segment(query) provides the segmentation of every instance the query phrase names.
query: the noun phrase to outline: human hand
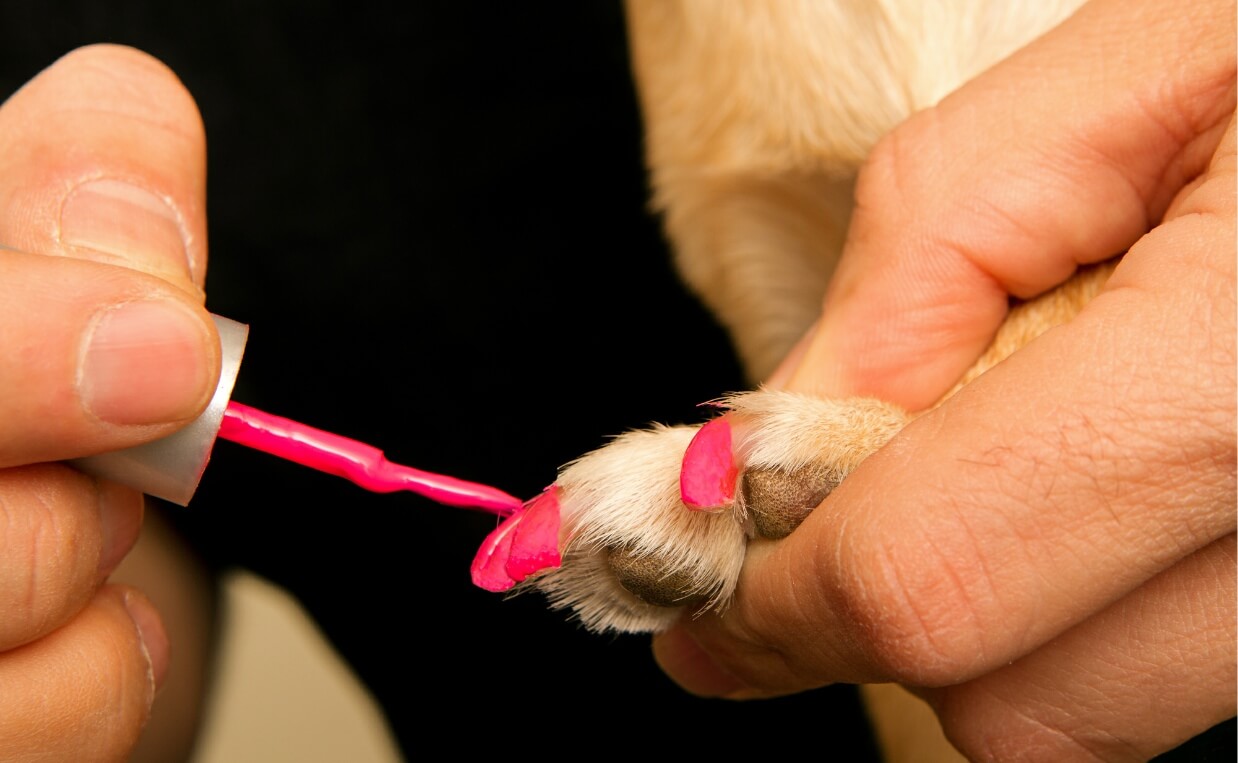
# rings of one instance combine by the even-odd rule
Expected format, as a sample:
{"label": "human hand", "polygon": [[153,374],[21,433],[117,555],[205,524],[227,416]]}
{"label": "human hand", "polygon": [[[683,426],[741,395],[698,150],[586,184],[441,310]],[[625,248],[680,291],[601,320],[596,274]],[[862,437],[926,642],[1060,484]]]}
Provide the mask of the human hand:
{"label": "human hand", "polygon": [[141,591],[105,582],[140,534],[144,498],[132,489],[92,479],[56,462],[153,440],[194,419],[206,405],[220,375],[218,338],[202,302],[205,267],[205,156],[203,128],[195,105],[173,73],[143,53],[113,45],[75,50],[40,74],[0,107],[0,244],[0,290],[0,510],[0,756],[3,760],[125,760],[136,742],[168,664],[168,644],[159,615]]}
{"label": "human hand", "polygon": [[710,696],[757,697],[791,693],[833,682],[903,683],[931,703],[952,743],[973,759],[1146,759],[1235,714],[1235,61],[1232,2],[1169,5],[1148,2],[1092,2],[1058,28],[904,125],[882,142],[862,172],[849,242],[819,323],[770,382],[822,396],[873,395],[919,412],[930,407],[978,356],[1007,312],[1009,297],[1031,297],[1065,281],[1076,268],[1129,250],[1105,290],[1069,325],[1053,330],[918,419],[859,467],[786,540],[751,543],[734,603],[727,614],[684,621],[654,641],[662,669],[689,691]]}

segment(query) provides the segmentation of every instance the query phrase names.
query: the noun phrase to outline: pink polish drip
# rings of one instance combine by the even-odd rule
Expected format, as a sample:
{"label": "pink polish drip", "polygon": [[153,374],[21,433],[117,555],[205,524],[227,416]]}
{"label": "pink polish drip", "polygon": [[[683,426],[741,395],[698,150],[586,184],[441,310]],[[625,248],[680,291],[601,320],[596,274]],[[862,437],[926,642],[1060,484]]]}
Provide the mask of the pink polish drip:
{"label": "pink polish drip", "polygon": [[370,491],[384,493],[406,490],[446,505],[482,509],[507,517],[522,507],[524,501],[492,487],[392,463],[375,447],[261,411],[233,401],[226,408],[218,437],[318,470],[345,478]]}

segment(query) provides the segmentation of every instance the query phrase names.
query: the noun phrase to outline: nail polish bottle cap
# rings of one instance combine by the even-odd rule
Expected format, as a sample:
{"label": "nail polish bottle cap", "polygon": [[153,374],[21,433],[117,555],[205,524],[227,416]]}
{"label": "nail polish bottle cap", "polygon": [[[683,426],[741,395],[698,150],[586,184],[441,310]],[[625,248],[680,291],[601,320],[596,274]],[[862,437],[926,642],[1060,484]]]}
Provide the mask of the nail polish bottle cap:
{"label": "nail polish bottle cap", "polygon": [[222,359],[220,379],[214,395],[204,412],[187,426],[163,438],[129,448],[72,460],[68,463],[86,474],[120,483],[142,491],[149,495],[186,507],[196,491],[209,460],[236,380],[248,335],[248,326],[213,314],[221,341]]}

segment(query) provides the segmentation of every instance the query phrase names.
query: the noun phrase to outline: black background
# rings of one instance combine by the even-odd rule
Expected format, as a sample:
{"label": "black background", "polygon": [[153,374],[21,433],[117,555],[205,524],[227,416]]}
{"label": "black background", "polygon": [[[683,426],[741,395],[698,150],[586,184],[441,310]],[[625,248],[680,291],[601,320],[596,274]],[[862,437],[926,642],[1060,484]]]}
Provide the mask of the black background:
{"label": "black background", "polygon": [[[62,54],[83,43],[119,41],[152,53],[175,70],[200,105],[208,140],[209,309],[251,326],[234,400],[379,446],[393,461],[490,484],[529,498],[554,480],[556,468],[630,427],[703,420],[698,404],[743,385],[726,338],[675,278],[657,220],[649,213],[637,108],[628,66],[622,13],[618,2],[417,2],[396,12],[387,4],[304,2],[221,3],[82,2],[4,6],[0,20],[0,92],[7,94]],[[732,752],[743,737],[819,744],[823,735],[856,739],[867,756],[868,733],[849,686],[776,702],[739,705],[693,698],[675,687],[653,664],[647,638],[590,635],[535,594],[508,598],[473,587],[468,575],[473,553],[496,521],[490,514],[444,507],[411,494],[373,495],[342,481],[221,441],[191,506],[169,511],[214,564],[247,567],[294,592],[375,695],[409,758],[433,745],[549,747],[564,754],[647,749],[652,733],[695,753]]]}
{"label": "black background", "polygon": [[[0,6],[0,97],[79,44],[116,41],[149,51],[176,71],[199,104],[208,134],[209,309],[252,326],[234,400],[377,445],[395,462],[495,485],[526,498],[553,481],[557,467],[630,427],[703,420],[698,404],[745,385],[724,335],[675,278],[658,222],[648,211],[639,119],[628,64],[621,6],[616,2],[413,2],[396,11],[392,5],[317,1],[184,3],[80,1]],[[740,704],[696,699],[680,691],[654,666],[646,638],[590,635],[535,595],[508,598],[473,587],[467,567],[495,519],[486,513],[443,507],[411,494],[373,495],[346,482],[220,442],[192,506],[169,511],[212,565],[246,567],[287,588],[302,602],[380,702],[407,757],[432,749],[550,751],[557,755],[641,755],[658,747],[704,755],[754,748],[773,755],[792,750],[853,761],[873,759],[870,737],[851,687],[839,686],[780,700]]]}

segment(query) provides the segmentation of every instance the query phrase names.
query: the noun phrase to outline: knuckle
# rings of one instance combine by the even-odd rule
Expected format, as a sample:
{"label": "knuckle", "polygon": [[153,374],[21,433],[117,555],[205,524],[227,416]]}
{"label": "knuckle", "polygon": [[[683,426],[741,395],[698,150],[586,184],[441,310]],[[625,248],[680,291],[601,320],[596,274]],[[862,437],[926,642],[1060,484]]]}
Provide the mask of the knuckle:
{"label": "knuckle", "polygon": [[984,610],[993,588],[983,557],[967,544],[938,542],[934,539],[951,535],[938,528],[912,522],[915,532],[906,526],[875,540],[853,537],[844,545],[836,604],[857,633],[858,640],[877,673],[893,681],[918,686],[950,685],[973,676],[986,662],[988,649],[984,639]]}
{"label": "knuckle", "polygon": [[994,761],[1041,761],[1056,763],[1060,761],[1103,761],[1144,759],[1139,752],[1112,735],[1088,730],[1079,721],[1053,714],[994,692],[987,687],[970,684],[943,690],[935,697],[934,704],[946,738],[970,760],[979,762]]}
{"label": "knuckle", "polygon": [[892,203],[924,201],[936,198],[940,175],[948,169],[939,160],[947,155],[941,150],[943,128],[937,108],[931,107],[917,113],[884,135],[876,143],[861,167],[856,188],[857,205],[862,208],[881,206],[886,208]]}
{"label": "knuckle", "polygon": [[105,592],[67,625],[11,655],[0,654],[0,705],[7,709],[0,717],[0,759],[126,761],[148,717],[152,692],[144,657],[135,638],[135,631],[117,592]]}
{"label": "knuckle", "polygon": [[99,535],[93,483],[87,478],[60,465],[38,465],[0,471],[0,615],[0,647],[7,648],[36,639],[55,629],[87,604],[96,586]]}

